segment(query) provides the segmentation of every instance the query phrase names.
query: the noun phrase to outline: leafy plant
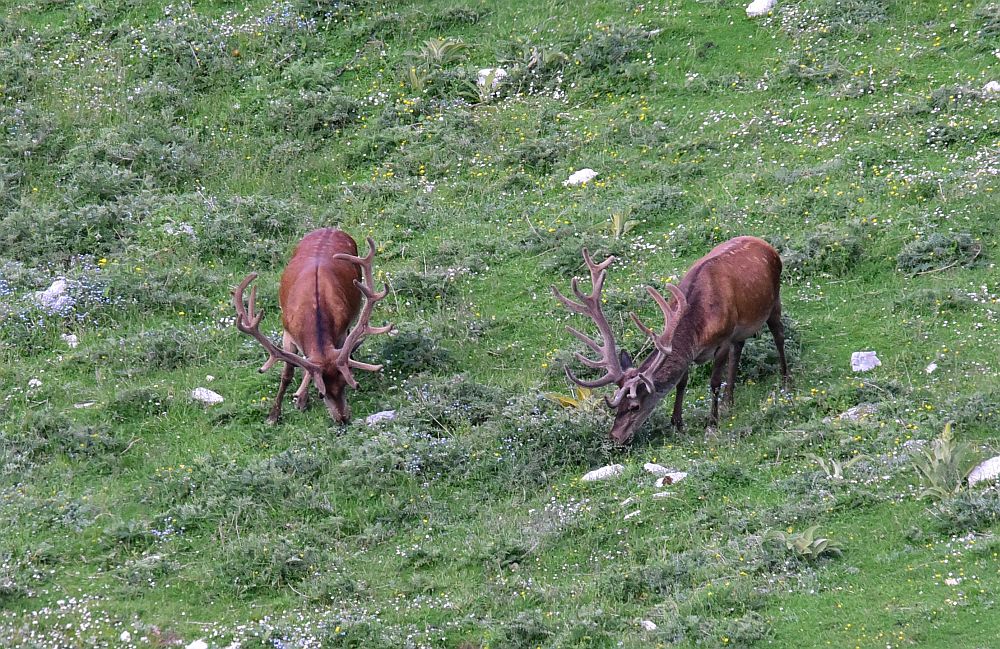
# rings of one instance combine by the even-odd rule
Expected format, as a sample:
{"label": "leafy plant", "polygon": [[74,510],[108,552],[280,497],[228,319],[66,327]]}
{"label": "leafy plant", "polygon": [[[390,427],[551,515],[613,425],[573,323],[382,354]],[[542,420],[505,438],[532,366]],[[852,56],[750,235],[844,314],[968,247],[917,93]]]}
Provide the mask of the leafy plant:
{"label": "leafy plant", "polygon": [[834,480],[842,480],[844,477],[844,472],[858,462],[868,458],[864,455],[856,455],[845,462],[832,458],[824,458],[812,453],[807,453],[807,457],[811,459],[816,463],[829,479]]}
{"label": "leafy plant", "polygon": [[440,68],[460,60],[467,54],[470,47],[459,39],[447,38],[433,38],[425,41],[419,50],[411,55],[420,62],[425,69]]}
{"label": "leafy plant", "polygon": [[941,436],[931,441],[928,448],[920,448],[914,455],[914,466],[922,486],[921,496],[941,500],[954,495],[960,492],[966,479],[976,464],[976,452],[969,443],[956,441],[952,432],[952,422],[947,422]]}
{"label": "leafy plant", "polygon": [[795,557],[811,561],[829,555],[841,556],[842,551],[840,542],[826,537],[820,537],[816,535],[819,525],[814,525],[801,532],[792,533],[778,530],[768,530],[763,537],[763,541],[778,541],[789,552]]}
{"label": "leafy plant", "polygon": [[619,240],[626,234],[639,225],[639,221],[634,219],[629,219],[627,213],[620,211],[616,211],[612,213],[608,226],[608,232],[614,239]]}

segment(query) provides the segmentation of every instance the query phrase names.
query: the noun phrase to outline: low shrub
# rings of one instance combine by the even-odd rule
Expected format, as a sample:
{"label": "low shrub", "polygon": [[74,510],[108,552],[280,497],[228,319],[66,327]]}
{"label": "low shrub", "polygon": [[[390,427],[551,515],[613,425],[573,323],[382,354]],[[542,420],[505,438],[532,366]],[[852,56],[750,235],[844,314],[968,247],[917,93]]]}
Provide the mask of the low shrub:
{"label": "low shrub", "polygon": [[384,364],[383,375],[391,380],[399,380],[423,372],[434,372],[446,369],[450,366],[452,359],[450,352],[441,346],[439,341],[427,332],[414,330],[410,331],[401,331],[395,335],[385,338],[376,356]]}
{"label": "low shrub", "polygon": [[916,239],[904,245],[897,256],[897,270],[912,276],[954,267],[970,267],[981,260],[982,243],[967,233],[934,233],[927,237]]}
{"label": "low shrub", "polygon": [[815,229],[788,239],[771,242],[779,251],[787,274],[800,277],[820,273],[825,273],[835,276],[840,276],[855,269],[863,255],[864,250],[860,233],[850,226],[821,223]]}

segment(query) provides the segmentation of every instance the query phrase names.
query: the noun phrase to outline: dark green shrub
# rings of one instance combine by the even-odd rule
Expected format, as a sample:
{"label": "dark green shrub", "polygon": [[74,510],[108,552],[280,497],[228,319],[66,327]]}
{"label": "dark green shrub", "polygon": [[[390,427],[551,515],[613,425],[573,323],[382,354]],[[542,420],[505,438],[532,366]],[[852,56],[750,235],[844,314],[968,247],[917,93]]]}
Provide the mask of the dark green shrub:
{"label": "dark green shrub", "polygon": [[985,49],[996,48],[1000,40],[1000,3],[993,2],[982,6],[975,10],[974,17],[982,23],[976,33],[977,39]]}
{"label": "dark green shrub", "polygon": [[388,378],[397,380],[426,371],[432,372],[446,369],[451,363],[451,355],[448,350],[442,347],[437,339],[422,331],[402,331],[395,335],[386,338],[376,356],[384,364],[383,373]]}
{"label": "dark green shrub", "polygon": [[572,56],[574,63],[585,72],[591,74],[601,71],[622,71],[628,63],[645,53],[648,43],[653,36],[646,30],[632,26],[602,26],[595,32],[588,33],[574,52]]}
{"label": "dark green shrub", "polygon": [[108,403],[107,410],[117,421],[140,421],[149,417],[158,415],[167,409],[166,399],[152,388],[129,388],[116,393]]}
{"label": "dark green shrub", "polygon": [[413,421],[421,422],[425,427],[451,429],[464,425],[478,425],[497,415],[506,403],[506,396],[497,388],[478,383],[465,375],[456,375],[451,377],[436,379],[428,379],[424,377],[416,377],[407,382],[403,387],[408,403],[400,411],[401,417],[408,422]]}
{"label": "dark green shrub", "polygon": [[497,645],[514,649],[536,649],[536,647],[547,645],[549,641],[555,634],[555,630],[545,621],[540,611],[521,611],[514,619],[506,623],[497,640]]}
{"label": "dark green shrub", "polygon": [[451,297],[456,278],[462,269],[436,267],[422,271],[402,270],[392,274],[390,278],[393,293],[402,299],[408,304],[427,306],[444,303]]}
{"label": "dark green shrub", "polygon": [[354,99],[336,89],[330,90],[307,90],[302,89],[271,99],[267,109],[267,123],[272,129],[285,131],[301,136],[310,136],[321,135],[325,132],[332,133],[356,121],[360,115],[360,104]]}
{"label": "dark green shrub", "polygon": [[271,197],[264,195],[208,198],[196,208],[205,212],[197,215],[195,246],[202,258],[208,260],[225,258],[252,268],[268,264],[276,267],[285,263],[293,246],[299,237],[317,225],[318,217],[313,209],[296,201]]}
{"label": "dark green shrub", "polygon": [[780,252],[786,274],[794,277],[820,273],[826,273],[836,276],[844,274],[857,266],[863,255],[863,248],[859,234],[852,227],[821,223],[813,231],[780,241],[771,241]]}
{"label": "dark green shrub", "polygon": [[967,233],[936,233],[924,238],[919,238],[905,244],[897,256],[897,269],[909,275],[916,275],[958,266],[969,267],[975,264],[981,257],[982,243]]}
{"label": "dark green shrub", "polygon": [[215,565],[217,576],[230,586],[235,594],[241,597],[264,591],[280,589],[295,585],[309,575],[323,558],[323,553],[315,548],[301,545],[293,539],[274,533],[256,533],[232,536],[219,547],[219,558]]}
{"label": "dark green shrub", "polygon": [[922,313],[965,312],[974,307],[975,302],[959,289],[938,288],[934,289],[916,289],[906,293],[894,301],[893,308],[898,311],[910,310]]}
{"label": "dark green shrub", "polygon": [[186,366],[200,360],[204,361],[206,357],[204,342],[199,336],[190,330],[169,326],[159,329],[141,332],[119,341],[117,353],[114,360],[127,366],[139,366],[144,369],[171,370]]}
{"label": "dark green shrub", "polygon": [[524,396],[512,398],[499,414],[479,427],[491,443],[497,445],[494,452],[495,470],[501,472],[503,484],[526,488],[546,484],[566,469],[599,466],[608,459],[607,433],[610,428],[610,413],[602,408],[593,411],[561,407],[540,397]]}
{"label": "dark green shrub", "polygon": [[834,84],[847,75],[848,71],[838,60],[831,58],[820,52],[809,50],[787,59],[780,77],[802,87]]}
{"label": "dark green shrub", "polygon": [[937,531],[942,534],[961,535],[970,532],[989,528],[996,525],[1000,519],[1000,490],[994,489],[970,489],[960,491],[956,496],[942,501],[934,508]]}

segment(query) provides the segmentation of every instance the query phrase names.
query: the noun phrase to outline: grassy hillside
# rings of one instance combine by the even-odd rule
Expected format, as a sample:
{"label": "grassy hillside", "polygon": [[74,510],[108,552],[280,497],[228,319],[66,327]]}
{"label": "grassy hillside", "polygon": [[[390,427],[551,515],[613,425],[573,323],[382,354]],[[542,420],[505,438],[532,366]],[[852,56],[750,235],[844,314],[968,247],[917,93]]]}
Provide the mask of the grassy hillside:
{"label": "grassy hillside", "polygon": [[[0,647],[184,646],[279,647],[989,647],[996,643],[1000,491],[961,480],[971,465],[1000,453],[998,202],[1000,171],[1000,96],[985,87],[1000,78],[1000,4],[981,0],[782,0],[769,16],[749,20],[740,1],[635,2],[398,1],[162,2],[155,0],[0,0],[0,521]],[[614,255],[604,305],[625,349],[643,356],[645,339],[626,316],[661,317],[643,288],[672,282],[714,245],[740,233],[765,237],[780,250],[793,388],[780,392],[770,335],[748,342],[734,407],[708,436],[708,369],[691,373],[683,434],[671,429],[666,401],[627,451],[606,444],[611,418],[596,396],[564,409],[545,394],[570,394],[562,370],[579,346],[564,325],[588,326],[553,300],[549,288],[585,274],[579,250]],[[372,321],[396,323],[398,335],[368,338],[359,356],[387,366],[349,395],[355,422],[338,428],[319,404],[302,413],[288,403],[277,427],[264,424],[279,373],[257,374],[264,351],[232,326],[231,287],[256,270],[267,334],[279,335],[276,280],[296,241],[317,226],[335,226],[379,244],[374,268],[391,289]],[[689,473],[683,482],[657,489],[647,461]],[[611,482],[580,482],[584,472],[617,461],[626,472]],[[851,352],[875,350],[883,364],[869,373],[851,371]],[[205,407],[189,397],[197,386],[220,392],[226,402]],[[582,187],[562,183],[581,167],[599,174]],[[62,301],[44,306],[39,295],[61,280]],[[390,408],[397,419],[368,427],[365,416]],[[856,422],[840,416],[858,405],[865,412]]]}

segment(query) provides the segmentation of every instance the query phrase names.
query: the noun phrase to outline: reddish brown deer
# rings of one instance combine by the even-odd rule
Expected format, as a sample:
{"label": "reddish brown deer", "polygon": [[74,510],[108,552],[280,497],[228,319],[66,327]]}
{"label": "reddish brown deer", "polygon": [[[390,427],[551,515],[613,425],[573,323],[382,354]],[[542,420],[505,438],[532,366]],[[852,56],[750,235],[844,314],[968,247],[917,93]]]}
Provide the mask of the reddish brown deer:
{"label": "reddish brown deer", "polygon": [[619,387],[606,403],[617,412],[610,436],[617,445],[628,443],[662,398],[672,389],[677,388],[671,423],[679,430],[683,429],[682,405],[690,364],[714,361],[710,382],[712,402],[708,425],[717,427],[723,367],[728,363],[728,374],[724,397],[724,404],[731,407],[737,369],[745,341],[766,323],[775,339],[783,384],[788,380],[779,290],[782,265],[779,255],[768,243],[756,237],[741,236],[722,243],[692,265],[678,287],[671,284],[665,286],[675,299],[670,303],[652,286],[647,291],[662,311],[665,321],[663,332],[658,334],[643,324],[635,314],[630,314],[635,323],[650,339],[654,350],[638,367],[634,367],[628,352],[618,352],[612,330],[601,308],[601,293],[607,270],[614,257],[595,265],[586,249],[582,254],[591,274],[592,292],[585,296],[578,287],[577,277],[572,280],[572,289],[579,302],[565,297],[553,286],[553,293],[570,311],[591,317],[597,326],[601,343],[571,327],[566,328],[601,358],[595,360],[576,352],[575,357],[587,367],[605,371],[603,376],[593,381],[581,380],[567,366],[566,375],[572,382],[590,389],[614,383]]}
{"label": "reddish brown deer", "polygon": [[244,304],[243,292],[258,275],[251,272],[233,292],[237,328],[256,339],[270,355],[259,371],[264,372],[280,360],[285,362],[276,399],[267,419],[272,424],[279,420],[284,395],[297,366],[303,369],[305,376],[295,395],[296,406],[301,410],[307,406],[310,379],[314,382],[334,420],[344,424],[350,419],[350,410],[346,401],[345,386],[358,387],[351,368],[378,372],[383,366],[360,362],[349,358],[367,335],[389,332],[393,325],[372,328],[369,323],[373,306],[387,295],[388,287],[376,294],[373,283],[372,262],[376,246],[371,238],[367,239],[369,250],[365,257],[358,257],[356,243],[346,232],[333,228],[324,228],[308,233],[297,246],[281,277],[279,296],[283,327],[283,348],[279,348],[258,330],[264,311],[255,311],[256,287],[251,290],[248,304]]}

